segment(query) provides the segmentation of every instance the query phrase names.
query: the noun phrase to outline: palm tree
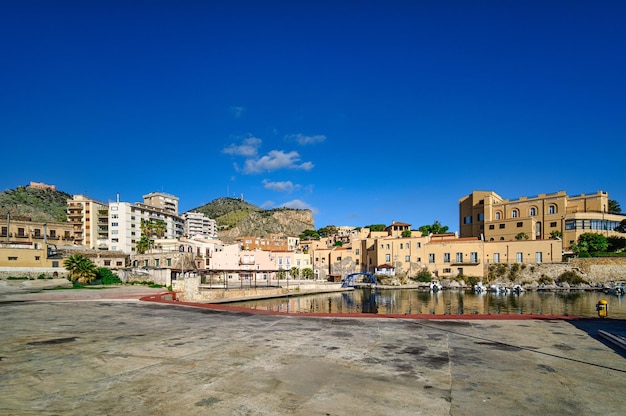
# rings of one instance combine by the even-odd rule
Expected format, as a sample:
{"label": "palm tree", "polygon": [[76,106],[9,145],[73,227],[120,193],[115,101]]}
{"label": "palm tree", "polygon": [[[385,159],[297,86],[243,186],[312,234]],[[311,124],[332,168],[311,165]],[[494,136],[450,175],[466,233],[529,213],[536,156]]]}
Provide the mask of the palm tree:
{"label": "palm tree", "polygon": [[71,281],[81,283],[89,283],[95,279],[97,275],[97,266],[88,258],[80,254],[73,254],[64,261],[64,267],[68,270]]}
{"label": "palm tree", "polygon": [[291,268],[289,271],[290,276],[294,279],[295,279],[299,278],[300,272],[299,268],[294,266],[295,267],[291,267]]}

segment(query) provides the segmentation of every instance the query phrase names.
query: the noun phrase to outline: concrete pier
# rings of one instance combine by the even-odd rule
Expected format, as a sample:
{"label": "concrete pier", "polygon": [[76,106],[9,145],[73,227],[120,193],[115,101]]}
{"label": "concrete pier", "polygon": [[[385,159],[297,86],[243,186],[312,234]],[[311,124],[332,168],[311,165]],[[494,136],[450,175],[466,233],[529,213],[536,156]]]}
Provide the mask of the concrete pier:
{"label": "concrete pier", "polygon": [[601,337],[599,331],[621,334],[626,332],[626,322],[612,319],[564,320],[462,320],[365,318],[277,316],[227,311],[172,303],[140,302],[141,297],[158,294],[164,290],[131,287],[114,289],[0,293],[0,414],[13,415],[314,415],[592,415],[623,415],[626,408],[626,363],[624,351]]}

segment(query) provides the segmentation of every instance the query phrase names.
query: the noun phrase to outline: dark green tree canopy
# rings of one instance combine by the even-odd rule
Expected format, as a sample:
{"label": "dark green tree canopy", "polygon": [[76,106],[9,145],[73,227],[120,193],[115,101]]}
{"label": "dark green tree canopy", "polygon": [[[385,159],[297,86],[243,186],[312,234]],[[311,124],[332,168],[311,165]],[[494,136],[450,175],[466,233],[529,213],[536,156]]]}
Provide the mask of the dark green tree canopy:
{"label": "dark green tree canopy", "polygon": [[621,214],[622,211],[621,210],[620,204],[615,200],[609,200],[608,203],[608,213],[611,214]]}
{"label": "dark green tree canopy", "polygon": [[386,225],[384,224],[372,224],[365,227],[363,228],[369,228],[371,232],[384,231],[386,227]]}
{"label": "dark green tree canopy", "polygon": [[317,240],[321,237],[320,236],[317,231],[313,230],[306,230],[301,234],[299,236],[300,240]]}
{"label": "dark green tree canopy", "polygon": [[432,233],[433,234],[444,234],[448,232],[449,228],[448,226],[442,226],[442,225],[439,221],[435,221],[432,225],[424,225],[418,228],[418,229],[422,234],[422,236],[427,236]]}
{"label": "dark green tree canopy", "polygon": [[608,242],[607,238],[603,235],[598,233],[584,233],[579,236],[578,241],[578,246],[587,249],[584,251],[591,252],[602,252],[607,250],[608,246]]}

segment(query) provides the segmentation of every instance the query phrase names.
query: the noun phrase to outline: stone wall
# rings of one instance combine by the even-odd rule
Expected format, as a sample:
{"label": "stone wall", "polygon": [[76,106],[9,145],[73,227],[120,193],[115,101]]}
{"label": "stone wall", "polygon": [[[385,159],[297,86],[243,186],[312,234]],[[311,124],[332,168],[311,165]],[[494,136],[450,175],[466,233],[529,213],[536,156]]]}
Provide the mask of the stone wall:
{"label": "stone wall", "polygon": [[131,269],[129,270],[114,270],[113,272],[125,283],[129,283],[150,282],[167,287],[172,283],[171,276],[171,269]]}
{"label": "stone wall", "polygon": [[569,263],[578,269],[587,276],[588,280],[602,283],[612,281],[626,281],[626,258],[620,257],[608,257],[606,258],[579,258],[571,259]]}
{"label": "stone wall", "polygon": [[0,267],[0,279],[6,279],[9,277],[27,277],[30,279],[36,279],[43,274],[47,278],[67,278],[68,271],[64,268],[50,268],[30,267],[32,268],[24,267]]}

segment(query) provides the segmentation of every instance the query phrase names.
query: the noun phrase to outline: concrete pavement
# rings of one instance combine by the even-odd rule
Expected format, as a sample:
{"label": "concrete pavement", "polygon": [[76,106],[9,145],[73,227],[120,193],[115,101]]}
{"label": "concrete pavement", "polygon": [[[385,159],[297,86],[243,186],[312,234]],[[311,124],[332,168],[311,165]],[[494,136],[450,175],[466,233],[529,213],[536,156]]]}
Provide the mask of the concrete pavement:
{"label": "concrete pavement", "polygon": [[156,294],[163,290],[136,287],[119,289],[77,290],[0,294],[0,415],[101,415],[105,414],[160,415],[470,415],[500,414],[515,415],[623,415],[626,407],[626,363],[624,351],[598,337],[598,329],[619,334],[626,332],[626,322],[617,320],[457,320],[275,316],[139,301],[139,297]]}

